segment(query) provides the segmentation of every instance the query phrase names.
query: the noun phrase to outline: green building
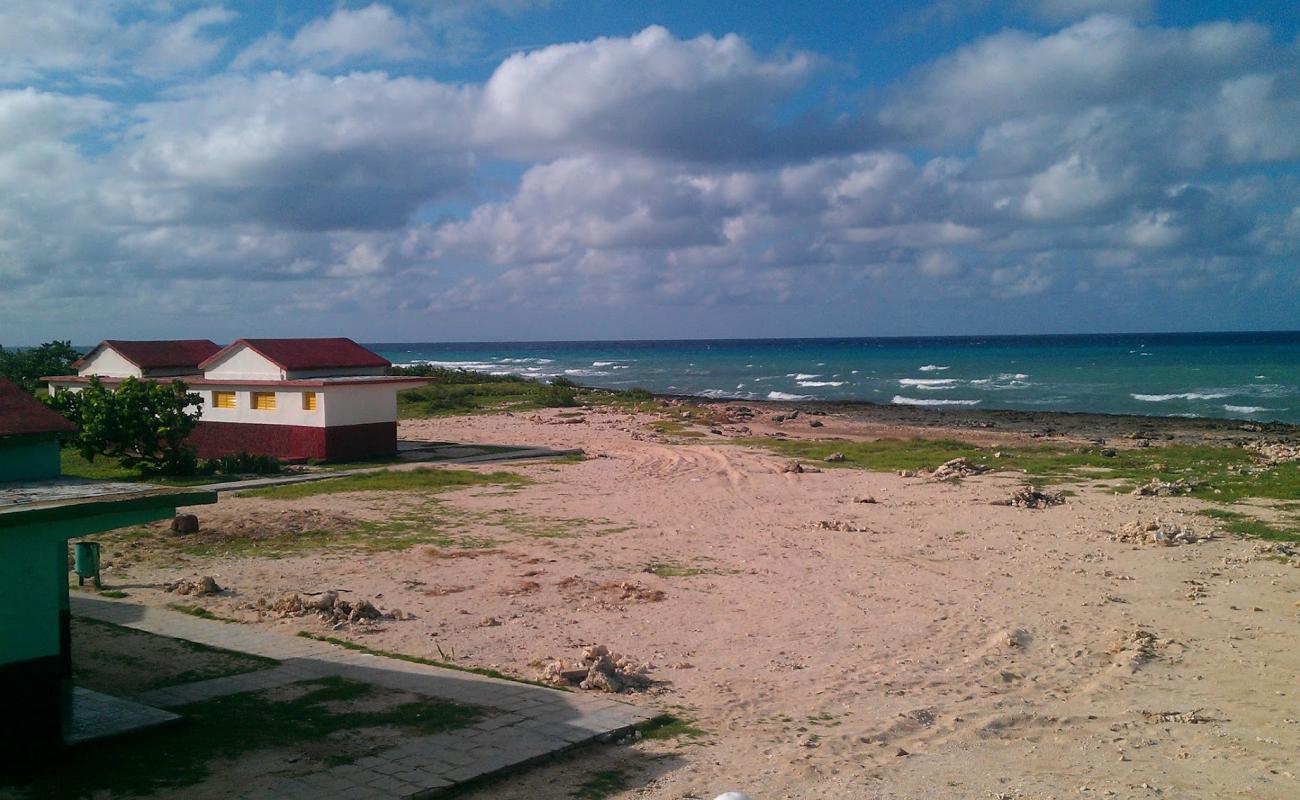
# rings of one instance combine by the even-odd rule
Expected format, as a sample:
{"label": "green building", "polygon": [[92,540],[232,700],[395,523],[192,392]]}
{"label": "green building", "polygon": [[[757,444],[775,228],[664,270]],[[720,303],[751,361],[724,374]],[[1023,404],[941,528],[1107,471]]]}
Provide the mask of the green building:
{"label": "green building", "polygon": [[214,503],[217,497],[211,491],[166,489],[145,484],[90,481],[60,477],[59,437],[75,429],[67,420],[12,383],[0,378],[0,689],[5,695],[6,720],[0,728],[0,760],[23,757],[59,747],[73,737],[79,711],[71,682],[68,541],[111,529],[169,518],[178,506]]}

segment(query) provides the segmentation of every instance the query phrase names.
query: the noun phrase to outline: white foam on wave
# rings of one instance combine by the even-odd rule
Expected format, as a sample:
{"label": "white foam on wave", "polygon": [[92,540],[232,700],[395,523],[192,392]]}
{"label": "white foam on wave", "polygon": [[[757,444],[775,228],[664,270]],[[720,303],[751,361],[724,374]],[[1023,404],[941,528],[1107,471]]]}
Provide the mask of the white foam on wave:
{"label": "white foam on wave", "polygon": [[813,399],[814,395],[799,395],[776,391],[770,391],[766,399],[778,401],[792,401]]}
{"label": "white foam on wave", "polygon": [[912,398],[903,396],[895,395],[891,401],[893,404],[919,406],[971,406],[979,404],[981,400],[958,400],[942,399]]}
{"label": "white foam on wave", "polygon": [[822,376],[819,374],[792,373],[794,374],[787,374],[787,377],[793,377],[797,381],[811,380]]}
{"label": "white foam on wave", "polygon": [[1287,409],[1272,408],[1253,406],[1245,406],[1226,404],[1222,407],[1229,412],[1238,413],[1249,414],[1272,411],[1283,411]]}
{"label": "white foam on wave", "polygon": [[958,381],[955,379],[926,379],[905,378],[897,380],[901,386],[911,386],[924,389],[943,388],[952,388]]}
{"label": "white foam on wave", "polygon": [[942,371],[950,369],[950,366],[946,365],[940,365],[929,364],[919,367],[918,369],[923,372]]}
{"label": "white foam on wave", "polygon": [[1131,394],[1131,398],[1145,402],[1165,402],[1178,399],[1189,400],[1208,400],[1225,398],[1230,395],[1227,393],[1209,393],[1187,392],[1185,393],[1157,394],[1141,394],[1135,393]]}
{"label": "white foam on wave", "polygon": [[591,377],[608,376],[613,373],[607,371],[584,369],[567,369],[563,371],[565,375],[580,377]]}
{"label": "white foam on wave", "polygon": [[1003,373],[998,376],[998,380],[1013,381],[1022,381],[1027,379],[1031,376],[1023,373]]}
{"label": "white foam on wave", "polygon": [[610,361],[594,361],[590,366],[597,367],[608,367],[613,366],[620,362]]}
{"label": "white foam on wave", "polygon": [[809,387],[837,387],[845,385],[845,381],[798,381],[798,386]]}

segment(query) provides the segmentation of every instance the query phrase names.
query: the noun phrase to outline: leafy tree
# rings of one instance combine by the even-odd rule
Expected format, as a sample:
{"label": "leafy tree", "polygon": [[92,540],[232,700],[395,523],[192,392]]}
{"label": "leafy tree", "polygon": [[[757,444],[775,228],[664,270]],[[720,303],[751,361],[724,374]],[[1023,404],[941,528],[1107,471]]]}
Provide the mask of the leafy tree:
{"label": "leafy tree", "polygon": [[60,341],[56,340],[45,343],[33,348],[6,350],[0,346],[0,374],[33,394],[40,386],[39,378],[45,376],[69,374],[71,370],[71,364],[79,358],[80,354],[72,348],[70,341]]}
{"label": "leafy tree", "polygon": [[203,401],[198,394],[188,392],[184,382],[174,380],[168,384],[125,378],[114,391],[92,377],[88,385],[78,393],[60,389],[46,402],[78,425],[79,431],[72,443],[89,461],[100,455],[117,459],[126,468],[139,468],[145,473],[190,474],[197,468],[195,450],[183,443],[197,424]]}

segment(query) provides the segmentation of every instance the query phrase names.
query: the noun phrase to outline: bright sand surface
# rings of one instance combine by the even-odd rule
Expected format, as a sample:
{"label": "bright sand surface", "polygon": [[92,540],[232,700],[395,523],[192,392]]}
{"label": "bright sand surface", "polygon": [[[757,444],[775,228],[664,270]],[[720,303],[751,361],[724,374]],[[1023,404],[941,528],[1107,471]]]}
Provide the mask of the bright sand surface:
{"label": "bright sand surface", "polygon": [[[1194,513],[1208,504],[1181,497],[1138,497],[1078,486],[1066,504],[1037,511],[994,504],[1019,484],[1016,474],[992,473],[953,483],[847,469],[798,474],[781,471],[788,459],[711,436],[668,443],[646,434],[646,417],[594,411],[581,424],[558,424],[556,413],[455,417],[402,422],[403,438],[584,448],[585,462],[477,467],[515,471],[535,481],[526,487],[481,486],[438,494],[439,508],[456,512],[458,535],[492,539],[485,549],[442,547],[363,553],[341,550],[276,558],[192,557],[166,563],[107,548],[105,559],[121,561],[108,582],[147,587],[184,576],[211,575],[230,592],[198,601],[213,611],[291,633],[299,629],[347,638],[378,648],[536,677],[545,660],[577,657],[585,645],[602,644],[650,665],[651,689],[624,698],[690,719],[703,735],[596,748],[483,788],[474,798],[567,797],[602,770],[626,784],[609,797],[708,799],[728,789],[766,798],[1300,797],[1300,570],[1260,553],[1257,542],[1224,536],[1171,548],[1114,542],[1109,532],[1126,522],[1159,518],[1211,534],[1215,523]],[[416,494],[354,493],[281,500],[223,496],[218,506],[195,509],[206,526],[271,524],[297,514],[378,520],[420,509]],[[331,630],[313,617],[256,617],[249,604],[326,588],[415,615],[368,631]],[[901,433],[833,417],[803,435],[854,437]],[[132,588],[132,599],[161,604],[179,599],[156,588]],[[701,571],[664,577],[645,571],[651,563]],[[861,531],[821,529],[821,522],[842,522]]]}

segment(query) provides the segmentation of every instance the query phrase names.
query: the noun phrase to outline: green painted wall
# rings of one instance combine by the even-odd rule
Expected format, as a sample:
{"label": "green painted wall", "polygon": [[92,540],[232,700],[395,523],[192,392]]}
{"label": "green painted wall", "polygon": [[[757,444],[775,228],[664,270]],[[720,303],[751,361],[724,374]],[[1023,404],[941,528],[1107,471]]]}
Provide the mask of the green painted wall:
{"label": "green painted wall", "polygon": [[169,518],[175,513],[174,508],[154,508],[131,511],[109,512],[93,516],[0,528],[0,633],[0,664],[4,664],[57,655],[59,651],[59,611],[68,607],[68,580],[67,541],[107,530]]}
{"label": "green painted wall", "polygon": [[53,436],[40,438],[26,437],[0,438],[0,482],[42,480],[60,477],[60,449],[58,439]]}

